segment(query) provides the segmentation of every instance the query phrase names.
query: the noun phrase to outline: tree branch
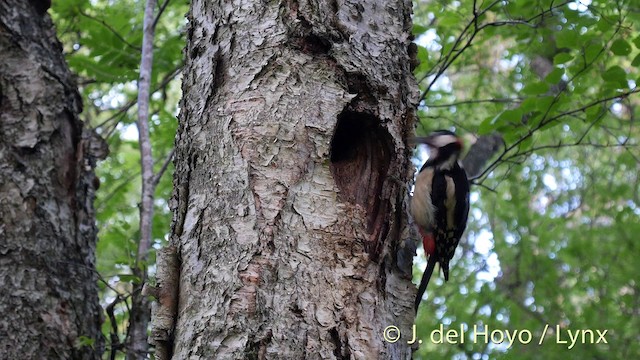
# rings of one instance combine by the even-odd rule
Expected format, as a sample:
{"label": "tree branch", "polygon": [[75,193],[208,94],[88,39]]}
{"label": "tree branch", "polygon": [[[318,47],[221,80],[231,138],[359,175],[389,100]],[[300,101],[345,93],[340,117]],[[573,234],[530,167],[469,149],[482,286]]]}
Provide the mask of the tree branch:
{"label": "tree branch", "polygon": [[161,168],[156,174],[153,180],[153,184],[154,190],[155,190],[163,175],[166,171],[173,158],[175,152],[175,148],[174,147],[166,157],[164,162]]}
{"label": "tree branch", "polygon": [[[181,73],[184,64],[180,63],[173,71],[171,71],[168,75],[164,77],[162,81],[153,89],[152,94],[163,89],[174,79]],[[111,116],[96,126],[97,129],[103,126],[122,115],[132,108],[133,106],[137,104],[138,98],[130,101],[119,109],[118,109],[116,113]],[[119,122],[118,120],[114,125],[114,129]]]}
{"label": "tree branch", "polygon": [[153,22],[153,28],[155,29],[160,18],[166,9],[170,1],[171,0],[165,0],[165,1],[160,7],[158,13],[155,18]]}
{"label": "tree branch", "polygon": [[496,98],[492,99],[477,99],[463,100],[455,102],[444,104],[426,104],[423,106],[430,108],[444,108],[454,106],[475,104],[484,103],[513,103],[520,102],[526,99],[523,98]]}
{"label": "tree branch", "polygon": [[141,51],[141,48],[132,44],[129,42],[112,27],[109,24],[102,20],[96,18],[90,15],[83,12],[84,11],[79,11],[78,13],[83,16],[89,19],[99,23],[106,28],[115,36],[121,41],[125,44],[138,52]]}
{"label": "tree branch", "polygon": [[483,178],[490,172],[494,170],[499,164],[501,162],[519,155],[517,153],[508,157],[506,156],[509,152],[517,147],[530,137],[538,130],[544,126],[563,117],[586,111],[588,109],[595,106],[600,105],[612,100],[626,97],[632,94],[640,92],[640,88],[636,88],[634,89],[623,93],[597,100],[578,108],[560,113],[547,119],[543,119],[537,126],[529,130],[526,134],[509,146],[507,146],[497,159],[492,162],[488,167],[477,176],[477,179]]}
{"label": "tree branch", "polygon": [[[479,25],[479,18],[501,1],[495,1],[490,4],[484,9],[480,11],[477,10],[477,4],[474,0],[473,9],[473,17],[466,25],[447,54],[438,61],[434,68],[440,66],[434,76],[420,96],[419,101],[424,100],[427,94],[438,79],[449,67],[467,48],[471,46],[473,40],[480,31],[490,26],[517,25],[526,25],[536,29],[540,24],[531,22],[543,17],[547,14],[573,1],[567,0],[555,5],[552,4],[549,8],[530,18],[525,20],[507,20],[495,21],[485,24]],[[420,83],[433,74],[433,71],[430,71],[419,81]],[[460,50],[458,47],[468,35],[468,38]],[[473,32],[468,34],[472,27],[473,25]]]}

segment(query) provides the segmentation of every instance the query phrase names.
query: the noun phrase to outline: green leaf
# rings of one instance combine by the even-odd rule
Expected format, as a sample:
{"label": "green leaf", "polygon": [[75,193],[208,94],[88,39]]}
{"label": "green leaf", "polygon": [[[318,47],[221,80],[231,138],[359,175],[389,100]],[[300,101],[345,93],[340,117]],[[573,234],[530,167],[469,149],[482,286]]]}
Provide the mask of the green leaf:
{"label": "green leaf", "polygon": [[586,63],[589,64],[595,60],[598,57],[602,50],[602,46],[599,44],[591,44],[589,45],[588,45],[584,52],[585,58]]}
{"label": "green leaf", "polygon": [[607,110],[602,107],[603,106],[594,106],[587,108],[585,112],[587,117],[587,119],[586,117],[587,122],[593,122],[600,117],[604,113],[602,112]]}
{"label": "green leaf", "polygon": [[519,150],[521,151],[525,151],[531,148],[533,144],[533,136],[530,136],[528,137],[520,143]]}
{"label": "green leaf", "polygon": [[82,335],[75,339],[74,348],[79,349],[83,348],[84,347],[93,347],[95,340],[92,338]]}
{"label": "green leaf", "polygon": [[561,68],[556,67],[546,76],[545,81],[551,84],[555,84],[559,83],[561,79],[565,72],[565,70]]}
{"label": "green leaf", "polygon": [[459,27],[462,22],[459,14],[454,12],[443,12],[438,18],[438,26],[440,26],[446,28],[454,28]]}
{"label": "green leaf", "polygon": [[518,108],[514,109],[512,109],[503,111],[498,117],[498,123],[519,123],[522,119],[523,114],[522,109]]}
{"label": "green leaf", "polygon": [[485,118],[478,128],[478,134],[487,134],[493,131],[500,130],[506,127],[505,125],[516,123],[520,123],[522,119],[523,113],[522,109],[520,108],[505,110],[493,117],[489,117]]}
{"label": "green leaf", "polygon": [[624,56],[630,54],[631,50],[631,46],[629,43],[622,39],[616,39],[612,44],[610,50],[611,48],[612,53],[618,56]]}
{"label": "green leaf", "polygon": [[535,100],[531,102],[531,108],[537,110],[541,112],[546,112],[550,109],[549,108],[553,103],[555,98],[552,96],[543,96],[545,97],[541,97],[534,99]]}
{"label": "green leaf", "polygon": [[524,111],[522,112],[528,113],[536,109],[537,109],[538,97],[532,97],[526,99],[522,102],[520,108]]}
{"label": "green leaf", "polygon": [[640,36],[638,36],[633,40],[633,44],[635,45],[635,47],[640,49]]}
{"label": "green leaf", "polygon": [[631,64],[632,66],[639,67],[640,65],[640,54],[638,54],[633,60]]}
{"label": "green leaf", "polygon": [[509,144],[514,142],[520,139],[522,135],[520,131],[518,131],[518,129],[512,127],[508,129],[503,129],[502,133],[505,143]]}
{"label": "green leaf", "polygon": [[604,16],[602,16],[597,23],[596,27],[599,31],[603,32],[607,32],[612,29],[613,29],[614,25],[615,22],[611,21],[611,19],[607,18]]}
{"label": "green leaf", "polygon": [[139,284],[141,279],[137,276],[130,274],[121,274],[117,276],[120,278],[120,281],[128,283],[129,282]]}
{"label": "green leaf", "polygon": [[561,64],[571,61],[574,57],[571,54],[564,52],[556,55],[553,60],[554,65]]}
{"label": "green leaf", "polygon": [[426,72],[430,69],[431,69],[432,64],[429,63],[429,53],[426,48],[423,47],[418,45],[418,49],[417,58],[419,62],[419,64],[414,71],[417,74],[422,74]]}
{"label": "green leaf", "polygon": [[414,24],[412,31],[412,33],[416,38],[424,33],[428,30],[428,28],[422,25],[416,24]]}
{"label": "green leaf", "polygon": [[539,128],[539,131],[545,131],[562,124],[562,122],[558,120],[553,120],[555,121],[547,121],[544,125]]}
{"label": "green leaf", "polygon": [[521,91],[523,94],[530,95],[538,95],[546,93],[549,89],[549,85],[547,83],[541,82],[534,82],[526,85]]}
{"label": "green leaf", "polygon": [[492,116],[484,119],[479,126],[477,131],[479,135],[485,135],[490,133],[494,131],[495,129],[495,121],[497,118],[497,116]]}
{"label": "green leaf", "polygon": [[618,86],[623,88],[627,87],[626,71],[619,66],[616,65],[611,67],[606,71],[602,74],[602,78],[606,81],[604,82],[614,83]]}
{"label": "green leaf", "polygon": [[561,29],[563,30],[558,32],[555,38],[556,40],[556,44],[558,48],[573,48],[577,42],[578,33],[576,31],[568,29]]}

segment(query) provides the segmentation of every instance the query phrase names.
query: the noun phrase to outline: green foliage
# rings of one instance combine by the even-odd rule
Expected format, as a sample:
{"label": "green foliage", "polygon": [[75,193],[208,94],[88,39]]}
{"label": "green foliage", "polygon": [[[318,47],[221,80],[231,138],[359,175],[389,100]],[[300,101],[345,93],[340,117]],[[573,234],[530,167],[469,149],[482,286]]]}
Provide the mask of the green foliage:
{"label": "green foliage", "polygon": [[[108,347],[114,344],[112,334],[121,342],[125,339],[131,289],[141,280],[131,272],[135,265],[139,236],[139,208],[141,185],[139,148],[135,129],[137,92],[142,38],[142,24],[145,2],[134,0],[108,1],[67,0],[53,2],[52,15],[70,67],[77,76],[84,105],[83,119],[86,126],[92,127],[108,141],[111,155],[99,164],[96,173],[101,183],[95,204],[99,231],[99,241],[97,247],[97,267],[100,274],[101,301],[106,309],[113,304],[103,328]],[[159,2],[159,6],[166,5],[156,28],[149,124],[154,157],[156,162],[154,169],[156,173],[162,168],[171,153],[177,124],[177,104],[181,95],[178,76],[182,65],[182,52],[186,20],[187,4],[181,1]],[[171,195],[173,165],[169,164],[156,189],[153,230],[154,251],[150,254],[148,267],[153,271],[155,260],[155,249],[165,242],[170,228],[171,217],[167,203]],[[105,356],[109,356],[111,349],[107,348]]]}
{"label": "green foliage", "polygon": [[[640,356],[637,338],[640,286],[637,277],[639,247],[633,237],[640,228],[638,127],[634,123],[639,108],[640,14],[633,2],[581,1],[417,1],[414,20],[421,64],[415,71],[424,94],[419,111],[423,120],[417,130],[426,132],[438,128],[455,128],[473,142],[473,136],[498,132],[506,143],[472,186],[472,208],[467,232],[453,261],[449,283],[443,284],[441,276],[431,283],[416,322],[422,344],[415,358],[497,359],[632,358]],[[531,331],[532,339],[530,344],[484,342],[484,338],[474,339],[473,325],[508,331]],[[467,328],[465,344],[433,344],[428,335],[441,324],[447,329]],[[608,330],[605,343],[579,342],[571,349],[558,341],[568,340],[567,330]],[[547,324],[551,328],[542,345],[537,345]]]}
{"label": "green foliage", "polygon": [[79,349],[80,348],[88,346],[89,347],[93,347],[95,342],[95,339],[89,337],[83,336],[79,336],[76,340],[74,346],[74,347]]}

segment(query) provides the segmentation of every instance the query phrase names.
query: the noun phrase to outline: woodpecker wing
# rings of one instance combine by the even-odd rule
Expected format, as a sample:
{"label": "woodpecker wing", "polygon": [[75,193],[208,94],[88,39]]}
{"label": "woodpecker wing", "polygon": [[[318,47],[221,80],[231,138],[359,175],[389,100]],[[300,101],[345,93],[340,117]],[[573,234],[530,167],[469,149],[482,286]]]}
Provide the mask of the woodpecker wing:
{"label": "woodpecker wing", "polygon": [[466,226],[469,208],[469,185],[468,180],[464,171],[456,162],[450,170],[436,169],[433,179],[432,200],[436,210],[434,235],[436,244],[435,259],[440,265],[444,273],[445,281],[448,281],[449,262],[454,255],[458,244]]}
{"label": "woodpecker wing", "polygon": [[451,175],[456,188],[455,194],[456,198],[456,202],[461,205],[456,207],[455,214],[454,223],[457,224],[454,234],[456,238],[460,239],[466,229],[470,205],[470,185],[465,170],[456,163]]}

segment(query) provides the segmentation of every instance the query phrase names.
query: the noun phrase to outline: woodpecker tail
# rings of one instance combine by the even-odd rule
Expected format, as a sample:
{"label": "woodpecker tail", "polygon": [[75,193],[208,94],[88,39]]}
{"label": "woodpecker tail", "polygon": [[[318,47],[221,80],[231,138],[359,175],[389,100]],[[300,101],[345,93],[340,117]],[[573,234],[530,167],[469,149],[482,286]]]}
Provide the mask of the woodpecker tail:
{"label": "woodpecker tail", "polygon": [[418,288],[417,294],[415,302],[415,311],[417,312],[419,306],[421,302],[423,294],[426,290],[436,264],[436,258],[432,253],[428,259],[427,266],[422,276],[420,284]]}

